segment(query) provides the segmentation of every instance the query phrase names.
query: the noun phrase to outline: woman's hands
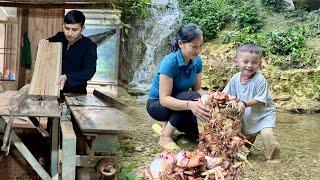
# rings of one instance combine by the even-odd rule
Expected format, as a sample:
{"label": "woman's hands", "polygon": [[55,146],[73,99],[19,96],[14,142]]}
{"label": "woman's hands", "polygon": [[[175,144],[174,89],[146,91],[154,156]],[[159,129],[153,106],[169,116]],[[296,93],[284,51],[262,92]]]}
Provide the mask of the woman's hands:
{"label": "woman's hands", "polygon": [[207,106],[203,105],[202,105],[200,101],[188,101],[188,109],[192,111],[193,113],[197,118],[197,119],[204,120],[210,120],[211,116],[210,110]]}

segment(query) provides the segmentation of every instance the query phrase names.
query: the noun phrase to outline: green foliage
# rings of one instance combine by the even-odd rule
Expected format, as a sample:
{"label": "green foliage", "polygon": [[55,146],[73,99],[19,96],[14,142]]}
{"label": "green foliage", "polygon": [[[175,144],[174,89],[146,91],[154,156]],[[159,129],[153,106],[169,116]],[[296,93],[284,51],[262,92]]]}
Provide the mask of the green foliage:
{"label": "green foliage", "polygon": [[121,3],[122,7],[123,17],[129,19],[133,17],[139,17],[143,19],[145,19],[150,16],[150,14],[151,0],[121,0],[120,5]]}
{"label": "green foliage", "polygon": [[127,0],[128,4],[129,5],[125,7],[129,7],[129,12],[133,13],[132,14],[140,16],[143,20],[144,19],[148,17],[149,17],[150,13],[151,0]]}
{"label": "green foliage", "polygon": [[267,33],[267,43],[270,49],[270,52],[274,54],[287,55],[298,49],[303,47],[303,42],[305,38],[302,33],[294,31],[293,29],[284,29],[279,30],[276,30],[269,33]]}
{"label": "green foliage", "polygon": [[313,36],[313,28],[305,25],[300,25],[302,26],[289,27],[268,32],[253,33],[249,33],[245,31],[238,31],[234,30],[224,31],[219,35],[220,40],[224,43],[233,43],[237,46],[247,43],[251,43],[259,45],[262,49],[264,53],[268,58],[271,64],[282,69],[295,68],[300,68],[317,67],[320,63],[320,59],[309,49],[304,46],[304,42],[307,37]]}
{"label": "green foliage", "polygon": [[[259,45],[263,50],[267,60],[271,64],[282,69],[295,68],[312,68],[317,67],[320,63],[319,54],[319,50],[312,49],[313,46],[306,46],[306,40],[317,37],[320,31],[320,10],[309,13],[305,11],[298,10],[294,11],[289,11],[281,14],[285,17],[284,26],[279,26],[279,28],[267,29],[263,29],[263,23],[254,4],[255,1],[211,0],[180,0],[180,6],[185,13],[184,23],[192,22],[200,25],[204,32],[205,37],[207,41],[214,38],[218,35],[219,41],[225,44],[232,43],[236,46],[246,43],[253,43]],[[279,12],[284,9],[284,2],[279,0],[262,0],[262,4]],[[226,30],[220,31],[226,27]]]}
{"label": "green foliage", "polygon": [[309,49],[305,48],[301,48],[292,52],[288,57],[289,60],[287,64],[288,64],[289,67],[296,68],[316,67],[319,66],[320,60],[320,59],[315,59],[317,58],[313,56],[311,51]]}
{"label": "green foliage", "polygon": [[263,27],[263,24],[259,16],[258,15],[257,10],[252,3],[247,3],[239,8],[234,15],[239,28],[249,33],[251,33],[255,32]]}
{"label": "green foliage", "polygon": [[219,38],[221,42],[221,43],[226,44],[231,42],[235,43],[235,41],[234,41],[238,35],[239,33],[239,31],[235,30],[224,30],[226,31],[222,31],[219,35]]}
{"label": "green foliage", "polygon": [[205,39],[208,40],[213,39],[216,35],[225,25],[232,17],[233,5],[237,3],[233,0],[190,0],[188,1],[184,0],[180,0],[180,6],[184,12],[185,16],[182,23],[187,23],[192,22],[200,26],[204,32]]}
{"label": "green foliage", "polygon": [[278,56],[272,56],[272,58],[270,58],[270,60],[271,64],[282,69],[285,69],[287,66],[286,61],[286,57],[284,56],[280,56],[280,55]]}
{"label": "green foliage", "polygon": [[137,180],[139,179],[135,173],[134,171],[136,167],[136,163],[132,162],[134,163],[126,164],[121,164],[121,171],[116,175],[116,179],[121,180]]}
{"label": "green foliage", "polygon": [[254,33],[252,34],[245,31],[242,31],[236,34],[238,35],[235,38],[234,42],[236,46],[238,46],[242,44],[250,43],[259,45],[265,53],[269,51],[269,48],[265,42],[266,42],[266,38],[265,33]]}
{"label": "green foliage", "polygon": [[289,11],[285,13],[285,17],[288,18],[295,18],[300,21],[304,21],[307,20],[308,16],[308,12],[304,10],[296,10],[292,11]]}
{"label": "green foliage", "polygon": [[281,12],[284,9],[285,5],[283,0],[262,0],[262,4],[267,7],[272,9],[277,12]]}
{"label": "green foliage", "polygon": [[122,14],[122,19],[125,23],[129,23],[132,19],[134,17],[139,17],[143,19],[149,17],[150,13],[151,4],[151,0],[95,0],[98,2],[103,2],[107,4],[111,4],[113,7],[113,8],[121,10]]}

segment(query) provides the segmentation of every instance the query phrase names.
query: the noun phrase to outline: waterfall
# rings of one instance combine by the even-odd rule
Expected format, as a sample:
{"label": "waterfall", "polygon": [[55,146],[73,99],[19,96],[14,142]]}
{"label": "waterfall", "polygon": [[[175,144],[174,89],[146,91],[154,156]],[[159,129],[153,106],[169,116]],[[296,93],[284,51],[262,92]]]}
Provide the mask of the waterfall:
{"label": "waterfall", "polygon": [[180,26],[182,21],[183,15],[181,10],[178,5],[178,0],[152,0],[151,16],[143,22],[145,29],[137,35],[140,36],[146,48],[145,54],[142,62],[134,72],[132,80],[129,85],[130,92],[134,92],[131,94],[146,94],[149,89],[154,74],[160,61],[165,55],[169,53],[170,45],[170,41],[174,34],[175,35],[176,31]]}

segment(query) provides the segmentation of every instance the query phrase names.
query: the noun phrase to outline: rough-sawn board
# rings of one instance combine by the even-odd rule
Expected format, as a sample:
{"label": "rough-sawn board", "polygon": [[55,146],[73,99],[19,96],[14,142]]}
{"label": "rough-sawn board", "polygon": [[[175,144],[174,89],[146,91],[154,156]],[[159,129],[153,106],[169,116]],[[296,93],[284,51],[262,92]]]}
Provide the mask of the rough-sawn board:
{"label": "rough-sawn board", "polygon": [[51,98],[60,96],[60,88],[58,84],[57,86],[58,79],[61,73],[62,53],[62,43],[49,43],[47,44],[40,41],[38,47],[36,59],[29,94],[29,96],[36,96],[47,97]]}

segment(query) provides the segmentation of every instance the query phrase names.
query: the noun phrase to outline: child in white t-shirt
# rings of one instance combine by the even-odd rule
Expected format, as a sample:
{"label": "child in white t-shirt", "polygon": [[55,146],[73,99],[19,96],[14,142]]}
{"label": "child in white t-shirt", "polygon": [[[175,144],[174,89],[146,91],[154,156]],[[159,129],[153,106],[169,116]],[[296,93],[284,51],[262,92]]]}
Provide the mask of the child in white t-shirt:
{"label": "child in white t-shirt", "polygon": [[276,108],[268,89],[268,83],[262,73],[258,71],[261,66],[262,60],[262,51],[259,46],[252,44],[245,44],[237,48],[236,55],[236,62],[241,71],[233,76],[229,81],[227,85],[223,90],[232,96],[236,96],[239,100],[239,111],[243,116],[242,126],[241,129],[243,133],[251,143],[254,143],[257,135],[260,134],[262,138],[265,149],[265,157],[269,163],[280,163],[280,154],[279,145],[275,139],[273,130],[275,126],[276,114]]}

